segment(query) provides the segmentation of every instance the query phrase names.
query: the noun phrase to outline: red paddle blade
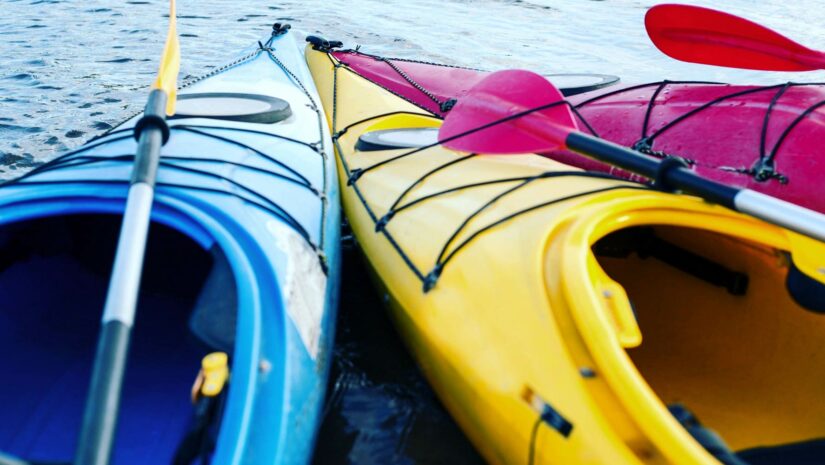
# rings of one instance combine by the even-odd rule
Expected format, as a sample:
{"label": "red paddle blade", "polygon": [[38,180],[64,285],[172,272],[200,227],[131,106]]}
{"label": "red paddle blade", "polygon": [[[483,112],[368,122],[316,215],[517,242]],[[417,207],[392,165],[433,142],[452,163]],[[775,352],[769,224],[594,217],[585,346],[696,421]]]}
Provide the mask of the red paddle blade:
{"label": "red paddle blade", "polygon": [[439,140],[447,147],[454,150],[477,153],[502,154],[544,152],[563,148],[568,134],[576,129],[575,120],[561,93],[545,78],[533,72],[522,70],[505,70],[490,74],[471,88],[448,113],[439,132]]}
{"label": "red paddle blade", "polygon": [[791,71],[807,71],[825,67],[825,57],[822,53],[803,46],[765,27],[745,19],[726,13],[703,7],[662,3],[649,9],[645,18],[645,25],[649,36],[658,49],[670,57],[683,61],[720,66],[758,70]]}

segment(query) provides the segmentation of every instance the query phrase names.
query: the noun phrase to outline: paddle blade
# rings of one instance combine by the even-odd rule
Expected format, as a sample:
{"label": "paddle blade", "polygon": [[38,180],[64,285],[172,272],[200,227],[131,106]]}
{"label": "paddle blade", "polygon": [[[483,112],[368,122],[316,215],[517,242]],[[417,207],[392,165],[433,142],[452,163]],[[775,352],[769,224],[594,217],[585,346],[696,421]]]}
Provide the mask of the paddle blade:
{"label": "paddle blade", "polygon": [[758,70],[791,71],[808,71],[822,68],[825,64],[822,53],[807,48],[761,25],[730,14],[703,7],[662,3],[649,9],[645,18],[645,24],[649,37],[662,52],[671,57],[682,61],[728,67]]}
{"label": "paddle blade", "polygon": [[[490,74],[471,88],[448,113],[439,132],[439,140],[447,147],[454,150],[478,153],[503,154],[545,152],[563,148],[567,134],[576,129],[575,120],[561,93],[545,78],[533,72],[522,70],[505,70]],[[537,111],[530,110],[544,108]]]}
{"label": "paddle blade", "polygon": [[180,66],[180,50],[179,41],[176,29],[176,13],[175,0],[170,0],[169,26],[165,45],[160,64],[158,75],[153,87],[162,90],[168,95],[166,113],[170,116],[174,114],[175,108],[177,84],[177,79]]}

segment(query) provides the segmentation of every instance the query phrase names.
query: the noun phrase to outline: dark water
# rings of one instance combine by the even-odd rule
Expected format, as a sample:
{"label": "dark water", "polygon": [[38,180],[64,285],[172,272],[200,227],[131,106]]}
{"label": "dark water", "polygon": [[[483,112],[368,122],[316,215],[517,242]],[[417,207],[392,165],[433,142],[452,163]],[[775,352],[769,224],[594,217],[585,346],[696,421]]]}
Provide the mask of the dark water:
{"label": "dark water", "polygon": [[[178,0],[182,55],[181,78],[200,75],[225,62],[266,34],[273,21],[288,22],[306,34],[320,34],[383,55],[417,58],[490,69],[522,67],[546,73],[589,72],[620,75],[628,82],[669,78],[768,83],[792,80],[821,80],[821,73],[806,74],[748,72],[674,62],[660,54],[647,40],[643,26],[644,12],[655,0],[420,0],[415,2],[392,0],[288,0],[276,2],[203,0]],[[13,177],[100,133],[140,109],[155,71],[166,32],[166,0],[99,0],[93,3],[50,0],[0,0],[0,179]],[[429,389],[395,333],[355,250],[349,246],[345,254],[344,289],[328,408],[324,417],[315,464],[478,464],[482,462]],[[802,0],[797,2],[732,0],[724,2],[725,9],[768,25],[814,48],[825,48],[825,11],[820,0]],[[704,0],[687,2],[719,7],[719,2]]]}
{"label": "dark water", "polygon": [[359,251],[352,244],[344,244],[343,289],[339,323],[336,338],[336,352],[328,394],[327,404],[316,450],[315,465],[336,464],[434,464],[479,465],[484,463],[441,405],[407,353],[392,325],[372,284]]}

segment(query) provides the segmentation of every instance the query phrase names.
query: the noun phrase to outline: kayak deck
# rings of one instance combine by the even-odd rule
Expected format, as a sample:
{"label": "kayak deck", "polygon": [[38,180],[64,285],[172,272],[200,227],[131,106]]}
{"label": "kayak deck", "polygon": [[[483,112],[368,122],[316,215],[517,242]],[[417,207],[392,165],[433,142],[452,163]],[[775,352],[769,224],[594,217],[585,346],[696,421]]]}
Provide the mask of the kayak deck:
{"label": "kayak deck", "polygon": [[[625,85],[604,89],[605,83],[590,86],[586,92],[570,95],[569,101],[582,131],[659,158],[676,157],[684,160],[700,175],[734,186],[747,188],[825,213],[825,198],[818,192],[823,166],[820,147],[825,119],[825,82],[802,83],[790,82],[765,86],[741,85],[694,81],[662,81],[629,86]],[[457,101],[463,98],[472,86],[480,82],[489,72],[432,63],[370,55],[358,50],[338,50],[329,52],[343,67],[430,114],[443,118]],[[641,176],[569,151],[555,151],[544,155],[571,166],[608,173],[634,180],[643,180]],[[556,77],[546,76],[552,83]],[[555,82],[559,88],[564,82]]]}
{"label": "kayak deck", "polygon": [[[780,425],[752,435],[746,416],[707,415],[708,410],[723,409],[725,398],[712,386],[714,379],[692,376],[708,362],[702,357],[687,358],[692,351],[726,364],[726,344],[748,346],[757,343],[757,333],[745,335],[732,316],[718,331],[725,330],[729,340],[704,342],[701,325],[713,325],[712,314],[726,312],[746,319],[747,306],[766,306],[742,327],[774,328],[779,334],[765,341],[782,343],[800,329],[798,345],[812,345],[825,330],[823,322],[809,328],[799,322],[819,318],[820,304],[805,297],[823,292],[823,244],[687,195],[675,195],[605,174],[587,172],[535,154],[491,155],[451,151],[438,144],[434,134],[440,119],[357,74],[324,51],[308,53],[308,60],[325,104],[337,151],[344,206],[354,233],[370,264],[401,334],[442,401],[489,463],[580,463],[719,464],[710,448],[696,440],[667,407],[682,400],[708,428],[732,435],[731,445],[738,449],[800,442],[825,434],[825,424],[801,424],[786,432],[779,432],[806,401],[788,401],[788,411],[774,414]],[[616,261],[593,245],[636,228],[652,230],[688,263],[660,266],[655,259]],[[797,359],[781,367],[778,355],[721,373],[734,388],[758,382],[765,370],[776,369],[790,376],[801,376],[802,366],[816,373],[817,363],[793,348],[784,355]],[[657,334],[659,319],[690,313],[697,304],[705,306],[686,330],[695,337],[682,359],[667,359],[667,333]],[[686,370],[684,376],[663,380],[645,377],[665,362]],[[761,397],[743,398],[746,413],[760,409]],[[799,395],[811,396],[822,383],[812,381]],[[780,329],[774,316],[795,313]],[[784,286],[802,271],[804,285]],[[779,375],[769,374],[766,384],[778,389]],[[632,238],[634,246],[648,245],[651,238]],[[716,298],[730,287],[733,297]],[[700,271],[685,272],[701,262]]]}
{"label": "kayak deck", "polygon": [[[134,349],[127,363],[127,378],[115,455],[117,464],[167,463],[195,419],[189,391],[205,354],[217,349],[229,353],[230,382],[219,400],[220,414],[211,418],[214,437],[212,463],[260,462],[298,465],[309,463],[317,434],[329,366],[338,293],[340,215],[331,148],[317,96],[300,49],[286,27],[278,27],[269,40],[247,50],[240,58],[194,81],[181,92],[180,113],[169,120],[170,138],[162,150],[152,210],[147,267],[136,319]],[[89,143],[0,186],[0,238],[25,229],[42,231],[32,238],[34,251],[60,246],[61,228],[88,235],[87,248],[42,262],[54,280],[87,265],[84,256],[96,258],[93,277],[78,272],[76,289],[89,291],[71,307],[92,330],[78,333],[77,351],[68,362],[78,374],[60,381],[73,384],[62,391],[74,396],[84,392],[89,380],[88,366],[80,363],[84,353],[90,363],[112,261],[105,248],[116,240],[135,156],[134,118]],[[36,440],[0,435],[0,450],[27,459],[71,460],[77,439],[82,395],[41,419],[27,418]],[[53,298],[50,284],[34,282],[9,296],[4,310],[23,312],[30,299],[44,298],[43,309],[69,299],[70,288],[55,287]],[[28,257],[9,255],[15,244],[0,242],[0,257],[13,257],[6,267],[17,282],[30,278]],[[151,274],[162,276],[167,283],[182,282],[180,288],[153,290]],[[176,316],[152,338],[169,351],[152,346],[150,328],[164,325],[164,312]],[[42,437],[38,424],[62,428],[53,440]],[[38,361],[14,352],[18,368]],[[28,400],[59,394],[33,390]],[[24,380],[35,384],[52,375],[43,373]],[[131,447],[142,447],[147,457],[129,452]],[[97,222],[106,226],[93,231]]]}

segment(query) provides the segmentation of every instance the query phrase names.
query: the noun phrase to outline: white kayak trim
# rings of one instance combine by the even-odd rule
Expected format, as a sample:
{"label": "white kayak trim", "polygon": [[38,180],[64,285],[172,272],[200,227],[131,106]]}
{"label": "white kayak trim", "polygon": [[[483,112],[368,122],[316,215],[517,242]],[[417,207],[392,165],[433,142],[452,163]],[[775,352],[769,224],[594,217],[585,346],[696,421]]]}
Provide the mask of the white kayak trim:
{"label": "white kayak trim", "polygon": [[325,304],[327,277],[322,268],[317,254],[298,233],[291,228],[278,221],[270,220],[267,224],[267,229],[275,238],[277,247],[286,255],[286,269],[284,276],[280,277],[283,302],[286,312],[294,324],[307,351],[312,359],[316,360],[318,354]]}

